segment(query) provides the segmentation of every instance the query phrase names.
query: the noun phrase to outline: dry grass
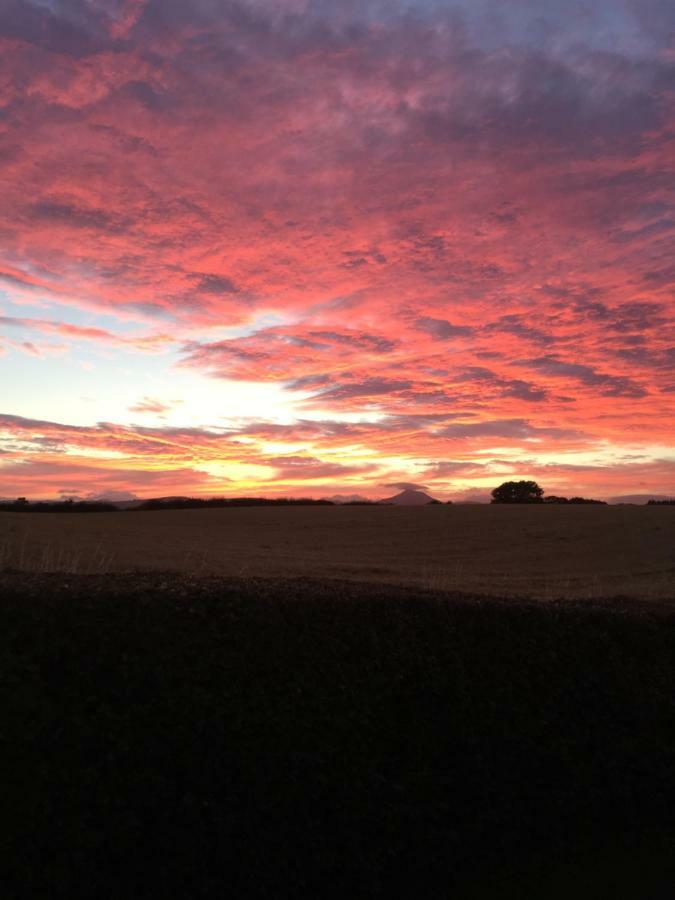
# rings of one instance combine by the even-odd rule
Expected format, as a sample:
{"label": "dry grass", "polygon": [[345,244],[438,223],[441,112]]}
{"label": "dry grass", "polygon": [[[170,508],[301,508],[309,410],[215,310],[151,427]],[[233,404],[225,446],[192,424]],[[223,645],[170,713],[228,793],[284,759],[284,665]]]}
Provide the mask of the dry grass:
{"label": "dry grass", "polygon": [[657,601],[675,599],[675,507],[452,507],[444,506],[418,509],[381,507],[252,508],[71,515],[0,514],[0,569],[37,572],[58,571],[78,574],[141,571],[173,571],[186,574],[249,577],[317,577],[418,586],[440,590],[549,599],[623,596]]}
{"label": "dry grass", "polygon": [[80,575],[95,575],[106,574],[114,571],[113,558],[105,549],[102,543],[95,546],[78,547],[64,541],[44,542],[38,543],[31,539],[29,531],[25,530],[19,540],[7,540],[0,545],[0,572],[16,571],[40,574],[53,573],[64,573]]}

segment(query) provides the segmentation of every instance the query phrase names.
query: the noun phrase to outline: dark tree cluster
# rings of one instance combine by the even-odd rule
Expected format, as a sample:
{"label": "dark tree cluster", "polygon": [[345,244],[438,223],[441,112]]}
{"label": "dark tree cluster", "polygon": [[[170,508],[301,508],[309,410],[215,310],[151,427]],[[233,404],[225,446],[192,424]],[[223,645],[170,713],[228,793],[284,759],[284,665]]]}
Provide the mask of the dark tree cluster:
{"label": "dark tree cluster", "polygon": [[544,491],[536,482],[523,480],[506,482],[491,491],[492,500],[491,502],[495,504],[514,504],[537,503],[543,502],[543,497]]}
{"label": "dark tree cluster", "polygon": [[239,507],[280,506],[332,506],[336,504],[329,500],[319,500],[308,498],[235,498],[194,498],[182,498],[151,499],[134,508],[139,511],[165,510],[173,509],[212,508]]}
{"label": "dark tree cluster", "polygon": [[77,501],[70,499],[59,501],[44,501],[32,502],[22,497],[14,501],[0,505],[2,511],[21,512],[64,513],[116,512],[117,508],[114,504],[103,501]]}
{"label": "dark tree cluster", "polygon": [[577,496],[570,498],[559,496],[552,495],[544,497],[543,503],[554,504],[584,504],[607,505],[605,501],[585,498]]}
{"label": "dark tree cluster", "polygon": [[675,505],[675,498],[673,499],[661,499],[663,500],[650,499],[647,503],[647,505]]}
{"label": "dark tree cluster", "polygon": [[494,489],[491,493],[493,504],[530,504],[534,503],[557,504],[583,504],[606,505],[605,501],[584,498],[577,496],[569,498],[553,495],[544,497],[544,490],[534,481],[523,480],[506,482]]}

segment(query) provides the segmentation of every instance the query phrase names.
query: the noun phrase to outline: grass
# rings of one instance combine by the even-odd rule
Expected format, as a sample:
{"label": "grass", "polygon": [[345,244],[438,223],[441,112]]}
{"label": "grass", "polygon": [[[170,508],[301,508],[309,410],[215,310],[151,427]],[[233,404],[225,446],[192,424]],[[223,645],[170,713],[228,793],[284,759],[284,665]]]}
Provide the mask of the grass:
{"label": "grass", "polygon": [[658,615],[631,606],[491,600],[402,588],[311,580],[191,578],[163,574],[95,576],[0,576],[0,637],[4,770],[14,775],[4,789],[2,838],[8,866],[2,891],[6,897],[378,897],[440,897],[515,896],[529,900],[576,896],[657,898],[672,885],[675,832],[675,774],[671,736],[675,731],[675,617],[666,608]]}
{"label": "grass", "polygon": [[113,558],[101,543],[92,547],[80,548],[64,543],[45,543],[38,546],[30,545],[25,534],[20,542],[10,542],[0,545],[0,572],[29,572],[33,574],[59,573],[70,574],[101,574],[114,571]]}

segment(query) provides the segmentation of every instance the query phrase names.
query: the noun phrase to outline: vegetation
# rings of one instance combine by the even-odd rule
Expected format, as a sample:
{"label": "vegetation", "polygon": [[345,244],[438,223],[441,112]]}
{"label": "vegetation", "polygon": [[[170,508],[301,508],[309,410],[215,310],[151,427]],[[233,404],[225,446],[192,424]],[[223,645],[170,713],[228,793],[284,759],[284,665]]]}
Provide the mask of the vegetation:
{"label": "vegetation", "polygon": [[[124,578],[4,577],[0,584],[0,651],[6,784],[3,793],[4,897],[21,898],[215,897],[447,897],[504,896],[564,898],[581,886],[596,896],[655,898],[672,886],[675,786],[671,735],[675,732],[675,620],[578,605],[487,602],[393,588],[301,581],[191,580],[137,575]],[[632,861],[640,882],[630,887]]]}
{"label": "vegetation", "polygon": [[491,492],[492,499],[491,504],[531,504],[536,503],[559,504],[583,504],[606,505],[605,501],[584,498],[577,496],[570,498],[554,495],[544,496],[544,491],[535,481],[506,481]]}
{"label": "vegetation", "polygon": [[561,496],[550,495],[543,498],[543,502],[549,504],[576,504],[607,505],[605,501],[584,498],[576,496],[569,499]]}
{"label": "vegetation", "polygon": [[535,503],[541,503],[544,491],[536,482],[523,480],[506,482],[491,491],[492,503],[498,504],[512,503],[510,504]]}
{"label": "vegetation", "polygon": [[59,501],[30,501],[22,497],[12,502],[0,503],[0,510],[14,512],[62,513],[117,512],[117,507],[112,503],[101,501],[78,501],[71,499]]}
{"label": "vegetation", "polygon": [[329,500],[305,498],[258,498],[254,497],[222,498],[200,498],[178,497],[176,498],[161,498],[149,500],[134,508],[138,511],[178,509],[191,509],[210,508],[278,506],[332,506],[336,504]]}
{"label": "vegetation", "polygon": [[664,499],[662,500],[650,499],[646,505],[675,505],[675,499]]}

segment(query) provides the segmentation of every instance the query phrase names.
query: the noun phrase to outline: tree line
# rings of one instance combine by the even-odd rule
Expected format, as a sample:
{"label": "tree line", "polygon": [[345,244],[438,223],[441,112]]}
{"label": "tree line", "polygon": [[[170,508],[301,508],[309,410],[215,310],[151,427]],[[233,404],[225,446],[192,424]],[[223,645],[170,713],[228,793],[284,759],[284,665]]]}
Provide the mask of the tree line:
{"label": "tree line", "polygon": [[523,480],[505,482],[491,492],[491,503],[496,504],[585,504],[607,505],[605,501],[584,498],[577,495],[571,498],[554,495],[544,496],[544,490],[534,481]]}

